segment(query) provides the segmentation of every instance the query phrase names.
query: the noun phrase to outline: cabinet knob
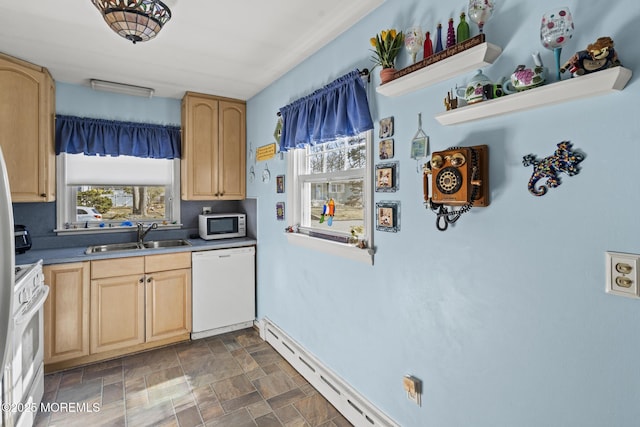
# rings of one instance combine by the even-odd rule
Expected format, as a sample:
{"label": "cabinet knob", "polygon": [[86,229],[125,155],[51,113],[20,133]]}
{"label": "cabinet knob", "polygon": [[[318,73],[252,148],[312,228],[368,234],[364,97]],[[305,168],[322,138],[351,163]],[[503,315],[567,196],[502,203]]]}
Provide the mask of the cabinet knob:
{"label": "cabinet knob", "polygon": [[47,196],[46,193],[41,193],[40,196],[44,198]]}
{"label": "cabinet knob", "polygon": [[140,284],[144,283],[144,277],[142,277],[139,279],[139,283],[142,283]]}
{"label": "cabinet knob", "polygon": [[151,278],[153,277],[147,277],[147,283],[151,283],[153,279]]}

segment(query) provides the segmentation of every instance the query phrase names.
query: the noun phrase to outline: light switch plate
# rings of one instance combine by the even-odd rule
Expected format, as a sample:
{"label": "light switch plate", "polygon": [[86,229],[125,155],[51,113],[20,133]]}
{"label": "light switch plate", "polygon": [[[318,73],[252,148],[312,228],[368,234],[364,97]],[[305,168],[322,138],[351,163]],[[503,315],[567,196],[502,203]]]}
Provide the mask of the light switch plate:
{"label": "light switch plate", "polygon": [[606,292],[611,294],[634,298],[640,298],[638,282],[640,277],[640,255],[626,253],[612,252],[606,251]]}

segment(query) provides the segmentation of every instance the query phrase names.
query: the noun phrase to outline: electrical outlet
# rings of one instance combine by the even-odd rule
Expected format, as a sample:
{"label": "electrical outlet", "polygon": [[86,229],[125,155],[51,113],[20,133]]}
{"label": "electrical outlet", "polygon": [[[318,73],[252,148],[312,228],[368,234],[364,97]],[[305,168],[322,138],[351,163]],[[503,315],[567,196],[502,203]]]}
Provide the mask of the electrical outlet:
{"label": "electrical outlet", "polygon": [[407,394],[407,398],[415,402],[419,406],[421,406],[422,381],[417,378],[410,375],[405,375],[403,378],[403,386]]}
{"label": "electrical outlet", "polygon": [[634,298],[640,298],[639,287],[638,285],[640,268],[640,255],[614,252],[606,252],[606,271],[607,277],[606,292],[612,294]]}
{"label": "electrical outlet", "polygon": [[213,213],[212,212],[212,208],[210,207],[202,207],[202,214],[204,215]]}

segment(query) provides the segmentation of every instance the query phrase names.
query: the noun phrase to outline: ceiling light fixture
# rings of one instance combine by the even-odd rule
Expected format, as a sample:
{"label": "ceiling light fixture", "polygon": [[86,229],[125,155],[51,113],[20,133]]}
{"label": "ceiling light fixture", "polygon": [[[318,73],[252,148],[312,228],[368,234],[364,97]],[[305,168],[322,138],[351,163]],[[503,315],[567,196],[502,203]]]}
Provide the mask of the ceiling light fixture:
{"label": "ceiling light fixture", "polygon": [[100,80],[95,79],[91,79],[90,82],[92,89],[97,90],[108,92],[111,92],[129,95],[140,96],[151,98],[154,93],[154,89],[150,88],[143,87],[119,83]]}
{"label": "ceiling light fixture", "polygon": [[114,32],[134,43],[142,41],[147,41],[155,37],[166,23],[171,19],[171,11],[161,0],[91,0],[92,2],[101,13],[105,21]]}

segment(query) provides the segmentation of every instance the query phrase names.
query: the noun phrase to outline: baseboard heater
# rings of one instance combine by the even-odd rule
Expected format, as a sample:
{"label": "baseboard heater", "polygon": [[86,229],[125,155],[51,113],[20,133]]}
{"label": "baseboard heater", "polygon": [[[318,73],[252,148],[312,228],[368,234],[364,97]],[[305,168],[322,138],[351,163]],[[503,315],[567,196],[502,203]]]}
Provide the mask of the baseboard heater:
{"label": "baseboard heater", "polygon": [[399,427],[399,425],[375,407],[343,380],[328,369],[318,360],[276,326],[269,319],[264,318],[258,325],[262,339],[269,343],[297,371],[315,388],[350,422],[357,427]]}

